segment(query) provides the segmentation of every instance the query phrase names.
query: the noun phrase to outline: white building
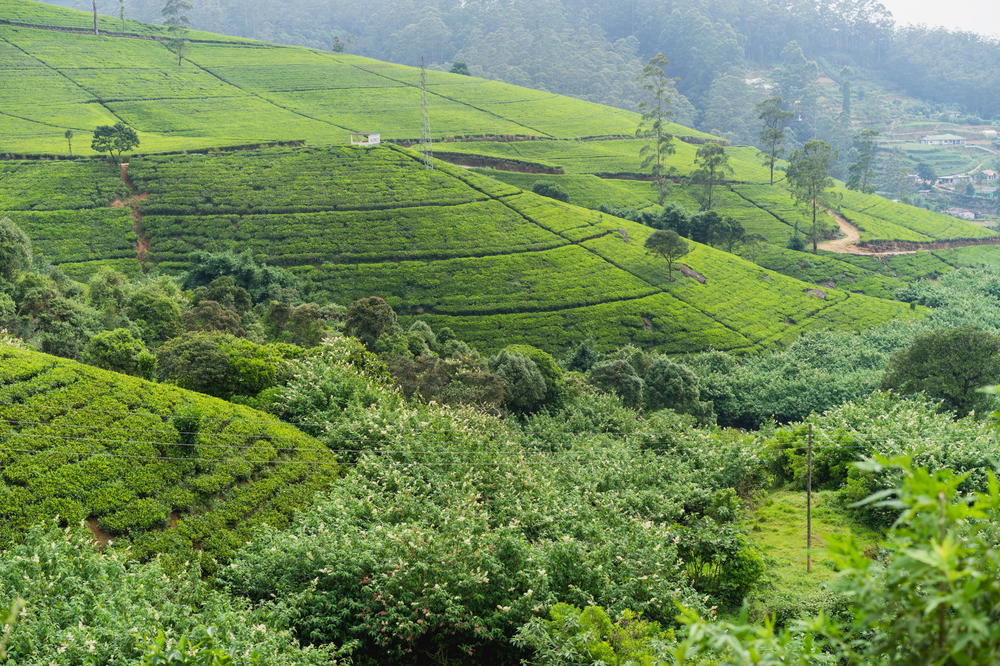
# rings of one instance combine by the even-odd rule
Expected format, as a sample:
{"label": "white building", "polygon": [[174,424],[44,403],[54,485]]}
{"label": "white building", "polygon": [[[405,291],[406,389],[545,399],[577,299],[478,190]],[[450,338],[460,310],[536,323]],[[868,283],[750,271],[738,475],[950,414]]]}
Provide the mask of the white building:
{"label": "white building", "polygon": [[962,146],[966,145],[966,138],[952,134],[940,134],[938,135],[929,135],[922,138],[920,143],[924,145],[949,146]]}
{"label": "white building", "polygon": [[951,208],[946,211],[948,215],[969,221],[973,221],[977,219],[977,214],[974,212],[969,210],[956,208]]}
{"label": "white building", "polygon": [[381,141],[381,137],[379,133],[353,133],[350,135],[351,145],[356,146],[370,147],[380,145]]}

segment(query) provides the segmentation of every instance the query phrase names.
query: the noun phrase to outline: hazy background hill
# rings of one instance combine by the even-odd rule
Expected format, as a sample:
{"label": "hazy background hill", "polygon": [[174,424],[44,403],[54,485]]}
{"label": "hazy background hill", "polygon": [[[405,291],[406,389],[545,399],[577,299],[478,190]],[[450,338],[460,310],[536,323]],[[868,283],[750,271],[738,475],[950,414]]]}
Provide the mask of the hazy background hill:
{"label": "hazy background hill", "polygon": [[[873,0],[568,0],[372,0],[362,3],[345,0],[208,0],[197,2],[191,16],[195,28],[326,49],[339,37],[353,53],[413,65],[425,58],[430,65],[449,67],[456,61],[466,62],[473,74],[631,108],[641,96],[635,77],[642,61],[662,50],[671,60],[671,69],[685,98],[679,105],[677,120],[685,125],[695,120],[701,129],[740,131],[741,118],[730,113],[757,91],[754,73],[764,69],[775,76],[778,87],[793,87],[803,57],[833,75],[846,66],[861,69],[884,84],[933,103],[957,104],[966,112],[990,118],[1000,104],[1000,48],[995,40],[977,35],[923,27],[900,27],[884,5]],[[125,8],[131,18],[158,21],[162,1],[128,0]],[[812,100],[798,97],[811,124],[822,122],[822,109],[808,108]],[[99,11],[117,15],[119,0],[98,0]],[[55,4],[89,9],[90,0],[57,0]],[[801,46],[802,54],[787,48],[792,41]],[[732,127],[719,126],[724,117]]]}

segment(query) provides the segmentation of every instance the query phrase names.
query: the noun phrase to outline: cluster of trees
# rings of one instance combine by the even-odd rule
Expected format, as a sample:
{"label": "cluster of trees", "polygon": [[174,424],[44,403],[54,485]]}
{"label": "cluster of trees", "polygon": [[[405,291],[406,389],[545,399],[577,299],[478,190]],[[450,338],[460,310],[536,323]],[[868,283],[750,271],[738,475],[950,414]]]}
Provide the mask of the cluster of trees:
{"label": "cluster of trees", "polygon": [[180,281],[164,276],[129,277],[107,266],[97,271],[86,284],[77,283],[32,253],[29,238],[7,218],[0,220],[0,329],[46,352],[141,377],[166,380],[188,388],[227,398],[237,395],[253,395],[280,380],[286,361],[297,356],[302,348],[314,346],[342,325],[345,308],[304,301],[291,274],[259,263],[248,255],[200,253],[192,257],[191,269]]}
{"label": "cluster of trees", "polygon": [[[672,242],[676,248],[671,251],[670,257],[660,249],[647,246],[651,251],[671,261],[687,254],[688,248],[682,240],[686,238],[702,244],[717,246],[731,253],[741,246],[752,253],[761,247],[766,241],[762,236],[755,234],[748,234],[742,224],[733,217],[723,215],[713,210],[704,210],[694,213],[677,203],[669,203],[659,210],[649,209],[638,211],[634,209],[607,204],[603,204],[598,208],[603,212],[634,221],[661,231],[673,232],[682,238]],[[658,240],[652,241],[662,248],[665,240],[669,236],[653,235]]]}

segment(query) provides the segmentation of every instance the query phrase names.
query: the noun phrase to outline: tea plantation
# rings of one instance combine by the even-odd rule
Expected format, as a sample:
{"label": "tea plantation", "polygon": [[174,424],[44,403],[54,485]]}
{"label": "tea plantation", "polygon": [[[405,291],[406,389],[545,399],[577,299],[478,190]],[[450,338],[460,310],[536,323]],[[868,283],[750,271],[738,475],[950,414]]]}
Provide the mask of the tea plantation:
{"label": "tea plantation", "polygon": [[[378,131],[387,139],[420,139],[420,70],[352,55],[268,44],[192,31],[182,64],[164,43],[165,27],[129,21],[123,34],[119,20],[103,16],[101,36],[89,35],[91,15],[27,0],[0,0],[0,72],[4,79],[4,94],[0,101],[0,154],[90,154],[89,133],[97,125],[124,121],[139,131],[144,151],[164,151],[287,140],[305,140],[312,144],[344,144],[352,131]],[[433,137],[502,136],[557,138],[633,135],[638,119],[636,114],[571,98],[471,77],[435,71],[428,72],[428,103]],[[710,138],[703,133],[672,124],[671,131],[686,137]],[[80,136],[71,148],[63,135],[70,129]]]}
{"label": "tea plantation", "polygon": [[[404,318],[420,316],[488,349],[516,339],[556,351],[570,341],[588,337],[606,348],[632,342],[670,351],[748,350],[781,343],[810,328],[857,330],[898,316],[906,309],[895,303],[825,287],[820,289],[708,247],[697,246],[684,260],[686,276],[669,280],[664,265],[642,249],[649,228],[587,209],[607,203],[655,209],[653,185],[642,174],[634,113],[533,90],[439,71],[426,72],[434,148],[447,158],[530,164],[549,174],[491,171],[494,179],[438,161],[434,170],[423,169],[416,153],[391,145],[374,150],[347,148],[348,133],[378,130],[389,141],[420,137],[420,70],[338,53],[192,33],[181,63],[163,42],[163,28],[103,19],[101,37],[88,34],[89,14],[47,6],[32,0],[0,0],[0,67],[8,84],[0,103],[0,152],[23,157],[74,152],[74,160],[0,160],[0,211],[28,233],[37,253],[75,279],[85,279],[103,265],[126,272],[183,270],[193,250],[247,250],[300,276],[311,298],[341,303],[363,296],[383,295]],[[782,183],[773,186],[753,147],[727,147],[733,174],[716,192],[716,210],[780,246],[810,222]],[[847,192],[840,211],[864,231],[863,240],[891,239],[907,242],[994,235],[981,227],[885,201]],[[127,186],[114,169],[90,157],[89,134],[95,125],[123,120],[139,130],[142,154],[131,156]],[[698,145],[712,136],[671,124],[676,137],[670,201],[698,209],[701,185],[688,182]],[[570,205],[526,193],[538,179],[566,185]],[[877,277],[846,287],[883,297],[893,294]],[[304,140],[306,147],[231,150],[234,146]],[[789,275],[814,281],[818,272],[792,269]],[[773,261],[765,266],[787,271],[789,262]],[[836,223],[824,218],[827,235],[836,234]]]}
{"label": "tea plantation", "polygon": [[[831,290],[814,292],[811,286],[761,268],[722,251],[695,244],[683,263],[700,277],[668,277],[665,263],[644,251],[648,227],[542,197],[444,163],[425,170],[416,153],[396,147],[370,149],[338,148],[283,148],[133,159],[129,168],[134,188],[147,197],[138,204],[141,222],[137,223],[147,268],[158,267],[169,272],[183,269],[193,250],[246,250],[295,271],[319,300],[341,302],[371,295],[383,296],[405,317],[420,316],[436,326],[446,326],[485,348],[500,347],[513,338],[554,350],[579,337],[590,337],[606,348],[632,342],[680,353],[708,349],[747,350],[778,343],[811,328],[858,330],[904,313],[904,305]],[[126,260],[136,265],[132,222],[122,209],[104,207],[52,212],[11,211],[35,239],[38,249],[56,263],[83,271]],[[35,171],[43,181],[47,169],[80,168],[80,179],[68,180],[61,197],[87,207],[100,200],[89,181],[92,162],[15,162],[15,172]],[[31,207],[31,177],[20,177],[0,184],[0,200]],[[66,216],[74,224],[46,225],[46,216]]]}
{"label": "tea plantation", "polygon": [[[446,159],[482,167],[481,172],[528,189],[537,181],[559,184],[576,204],[591,207],[608,204],[641,209],[656,204],[656,190],[643,174],[639,152],[644,143],[640,140],[468,142],[436,143],[433,147]],[[785,244],[794,233],[796,225],[803,231],[811,227],[811,219],[804,208],[794,201],[779,170],[774,187],[768,184],[770,176],[753,147],[731,146],[726,149],[732,173],[725,176],[725,185],[717,194],[714,210],[739,220],[750,233],[760,234],[772,243]],[[996,232],[964,220],[875,196],[850,190],[838,184],[827,197],[828,205],[860,229],[862,242],[899,240],[920,243],[949,240],[981,239],[995,237]],[[696,196],[701,186],[688,183],[697,166],[695,160],[697,146],[684,141],[674,141],[675,152],[666,159],[676,184],[666,199],[696,212],[702,205]],[[834,221],[824,216],[823,225],[831,237],[836,227]]]}
{"label": "tea plantation", "polygon": [[338,473],[337,461],[325,446],[276,418],[203,395],[110,372],[50,356],[0,345],[0,542],[16,541],[28,526],[56,515],[70,525],[86,520],[98,539],[125,539],[141,555],[195,548],[214,558],[225,558],[260,524],[282,525],[320,489],[331,483]]}

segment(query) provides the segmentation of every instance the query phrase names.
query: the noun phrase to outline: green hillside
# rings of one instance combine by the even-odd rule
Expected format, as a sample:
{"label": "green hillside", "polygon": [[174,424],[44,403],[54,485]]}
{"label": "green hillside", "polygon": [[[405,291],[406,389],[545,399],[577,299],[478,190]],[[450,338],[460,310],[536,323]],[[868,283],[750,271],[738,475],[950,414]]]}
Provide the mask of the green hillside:
{"label": "green hillside", "polygon": [[126,539],[141,555],[194,547],[216,558],[230,554],[251,530],[263,523],[282,525],[338,474],[334,456],[316,440],[268,415],[195,393],[0,344],[0,542],[16,541],[32,523],[58,516],[69,525],[85,520],[98,539]]}
{"label": "green hillside", "polygon": [[[192,33],[181,64],[163,41],[163,28],[134,23],[122,27],[105,18],[100,38],[88,33],[90,15],[23,0],[0,0],[0,67],[13,75],[0,103],[0,154],[67,154],[66,129],[76,132],[73,161],[6,160],[0,163],[0,211],[28,232],[39,253],[72,277],[83,279],[105,264],[125,272],[182,270],[193,250],[247,249],[299,274],[314,298],[342,303],[361,296],[384,295],[404,317],[420,316],[489,349],[516,339],[554,350],[585,337],[607,347],[633,342],[673,352],[719,349],[744,351],[784,342],[810,329],[858,330],[904,313],[905,307],[791,279],[703,245],[683,259],[685,275],[673,281],[642,247],[649,228],[588,210],[604,203],[653,208],[653,185],[641,175],[640,140],[632,139],[639,117],[630,112],[472,77],[428,71],[428,103],[435,149],[451,160],[458,154],[535,164],[572,192],[571,206],[528,193],[534,175],[492,171],[509,184],[440,163],[430,172],[410,152],[392,145],[369,151],[346,147],[350,130],[379,131],[385,139],[411,140],[420,136],[420,70],[349,55]],[[753,147],[728,147],[734,174],[717,195],[717,209],[775,244],[784,244],[808,219],[782,184],[772,187]],[[857,202],[845,198],[843,215],[854,214],[867,237],[915,240],[993,235],[980,227],[902,212],[873,196]],[[126,185],[108,165],[88,157],[89,132],[95,125],[123,120],[140,130],[142,155],[132,156]],[[672,124],[668,129],[676,135],[672,200],[697,210],[701,186],[689,183],[698,143],[711,136]],[[216,152],[210,149],[277,141],[304,141],[309,147]],[[875,278],[870,292],[889,297],[891,288]],[[492,138],[489,142],[441,141],[441,137]],[[186,149],[210,154],[156,155]]]}
{"label": "green hillside", "polygon": [[[89,141],[82,137],[96,126],[123,120],[139,130],[144,150],[159,151],[282,140],[305,140],[313,144],[345,144],[350,131],[375,131],[390,139],[417,139],[421,137],[420,70],[351,55],[275,45],[193,32],[182,63],[164,45],[165,28],[130,21],[123,35],[119,21],[104,16],[101,27],[110,33],[99,37],[89,34],[91,15],[27,0],[0,0],[0,71],[4,72],[5,88],[0,103],[0,153],[66,153],[70,149],[62,135],[68,128],[82,135],[73,152],[89,154]],[[638,117],[633,113],[561,96],[482,79],[434,71],[428,72],[428,99],[433,137],[488,135],[563,138],[633,134]],[[703,138],[709,135],[673,125],[675,134]]]}
{"label": "green hillside", "polygon": [[[606,348],[634,342],[677,353],[707,349],[748,350],[788,340],[802,331],[821,328],[855,331],[906,312],[902,304],[815,287],[766,270],[713,248],[697,245],[683,260],[689,275],[669,281],[665,264],[643,250],[650,228],[548,199],[444,163],[428,171],[412,151],[390,146],[378,148],[290,148],[134,158],[129,169],[135,195],[141,195],[139,233],[146,269],[181,270],[193,250],[247,250],[294,270],[320,300],[345,301],[374,294],[384,296],[404,316],[419,316],[436,326],[448,326],[462,337],[490,349],[516,339],[554,350],[588,336]],[[8,162],[8,169],[17,176],[0,184],[0,200],[10,209],[6,213],[35,239],[39,250],[66,270],[82,277],[102,265],[129,262],[137,269],[133,223],[119,208],[108,208],[108,199],[122,196],[104,176],[90,182],[95,162]],[[41,212],[31,183],[56,181],[49,169],[61,174],[78,167],[80,177],[63,179],[57,205],[75,204],[78,211]],[[47,214],[75,220],[74,225],[45,225]]]}
{"label": "green hillside", "polygon": [[[642,208],[655,204],[657,194],[652,184],[643,180],[639,151],[644,143],[640,140],[590,141],[449,142],[435,144],[434,149],[450,160],[469,163],[472,157],[486,158],[475,166],[494,167],[482,173],[525,188],[538,181],[558,183],[571,195],[571,202],[594,208],[604,203]],[[769,171],[762,166],[754,148],[737,146],[727,148],[733,174],[726,176],[727,188],[719,194],[717,210],[741,221],[749,232],[761,234],[771,242],[783,244],[793,235],[796,224],[804,231],[811,223],[803,208],[795,203],[779,171],[775,186],[769,186]],[[996,232],[964,220],[847,189],[839,184],[829,198],[832,206],[860,230],[862,242],[899,241],[923,243],[996,237]],[[695,155],[698,146],[682,141],[674,141],[675,152],[667,160],[677,184],[667,199],[695,211],[702,205],[695,197],[699,186],[686,183],[696,168]],[[835,236],[836,225],[832,220],[825,220],[829,237]],[[524,173],[533,169],[549,173]]]}

